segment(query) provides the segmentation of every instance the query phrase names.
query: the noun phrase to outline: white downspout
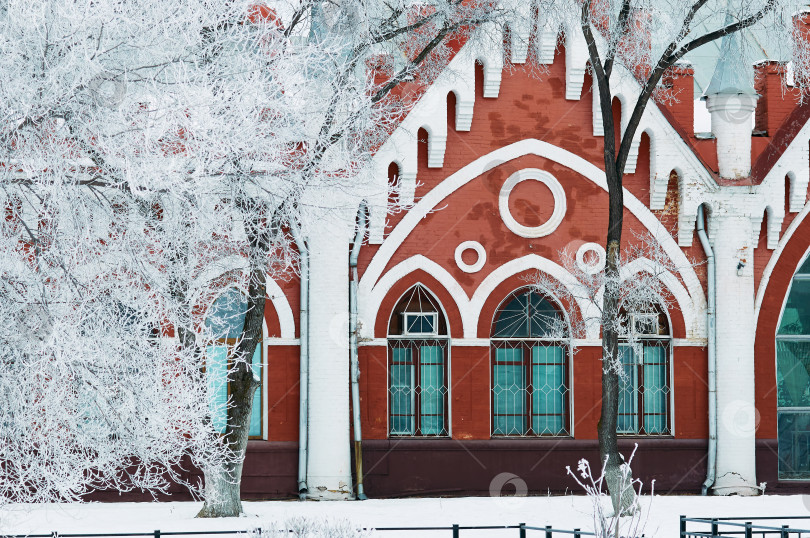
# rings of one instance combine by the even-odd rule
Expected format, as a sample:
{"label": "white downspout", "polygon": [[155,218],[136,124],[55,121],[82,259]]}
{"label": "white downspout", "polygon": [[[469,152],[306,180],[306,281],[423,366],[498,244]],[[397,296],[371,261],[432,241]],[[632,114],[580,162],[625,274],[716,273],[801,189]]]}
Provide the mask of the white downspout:
{"label": "white downspout", "polygon": [[359,380],[360,374],[358,352],[357,327],[358,309],[357,299],[358,291],[358,272],[357,268],[360,249],[364,238],[367,220],[365,204],[361,204],[358,214],[358,223],[350,257],[351,282],[349,291],[350,313],[349,325],[350,347],[351,390],[356,473],[357,495],[357,500],[366,500],[363,483],[361,422],[359,388]]}
{"label": "white downspout", "polygon": [[300,277],[300,314],[299,319],[300,347],[300,363],[299,386],[300,393],[299,410],[299,442],[298,475],[298,490],[300,499],[304,500],[308,492],[307,481],[308,435],[309,382],[308,378],[309,360],[309,257],[308,249],[297,227],[293,225],[290,230],[299,251]]}
{"label": "white downspout", "polygon": [[697,230],[698,236],[707,259],[707,322],[708,356],[709,413],[709,438],[707,472],[707,476],[702,486],[702,495],[707,495],[709,489],[714,484],[716,476],[717,442],[717,398],[715,324],[715,282],[716,278],[714,254],[705,230],[705,214],[704,205],[698,206]]}

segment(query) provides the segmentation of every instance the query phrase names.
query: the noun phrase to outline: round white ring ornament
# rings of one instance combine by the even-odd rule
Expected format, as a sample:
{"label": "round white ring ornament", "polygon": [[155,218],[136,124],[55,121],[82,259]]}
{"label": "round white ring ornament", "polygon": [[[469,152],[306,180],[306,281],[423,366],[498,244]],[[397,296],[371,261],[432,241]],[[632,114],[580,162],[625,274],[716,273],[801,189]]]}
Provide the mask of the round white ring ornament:
{"label": "round white ring ornament", "polygon": [[[587,274],[594,275],[600,272],[604,269],[606,262],[606,253],[604,248],[597,243],[589,242],[580,246],[576,254],[576,262],[579,268]],[[586,253],[593,252],[597,254],[597,259],[596,263],[586,263],[585,259]]]}
{"label": "round white ring ornament", "polygon": [[[539,238],[549,235],[555,231],[564,218],[567,208],[565,192],[558,180],[548,172],[538,169],[531,168],[518,171],[508,178],[502,187],[499,196],[499,209],[501,217],[507,227],[517,235],[526,238]],[[548,187],[554,198],[554,209],[552,215],[545,223],[533,227],[521,225],[512,215],[509,208],[509,196],[516,185],[527,180],[539,181]]]}
{"label": "round white ring ornament", "polygon": [[[455,251],[455,260],[458,267],[463,271],[467,273],[475,273],[481,270],[486,261],[486,252],[483,246],[478,241],[465,241],[458,245]],[[465,263],[462,259],[462,254],[467,250],[471,250],[475,251],[478,257],[476,262],[472,264]]]}

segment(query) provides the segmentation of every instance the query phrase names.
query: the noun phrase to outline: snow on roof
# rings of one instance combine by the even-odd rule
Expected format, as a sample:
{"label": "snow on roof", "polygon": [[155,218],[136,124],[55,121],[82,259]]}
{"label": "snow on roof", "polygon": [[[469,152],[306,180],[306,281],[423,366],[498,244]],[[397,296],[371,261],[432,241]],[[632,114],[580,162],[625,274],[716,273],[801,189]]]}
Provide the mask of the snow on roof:
{"label": "snow on roof", "polygon": [[[751,66],[756,61],[767,60],[790,61],[786,47],[769,38],[767,30],[759,25],[738,32],[737,51],[744,56],[736,59],[738,64]],[[705,95],[716,71],[718,62],[723,56],[724,41],[716,40],[694,50],[684,57],[694,66],[695,95]],[[695,27],[694,34],[704,34],[709,27]]]}
{"label": "snow on roof", "polygon": [[[742,38],[739,33],[733,33],[723,37],[718,60],[708,87],[704,95],[727,94],[733,94],[756,95],[753,77],[753,69],[750,63],[746,59],[743,47]],[[729,18],[727,24],[732,23]]]}

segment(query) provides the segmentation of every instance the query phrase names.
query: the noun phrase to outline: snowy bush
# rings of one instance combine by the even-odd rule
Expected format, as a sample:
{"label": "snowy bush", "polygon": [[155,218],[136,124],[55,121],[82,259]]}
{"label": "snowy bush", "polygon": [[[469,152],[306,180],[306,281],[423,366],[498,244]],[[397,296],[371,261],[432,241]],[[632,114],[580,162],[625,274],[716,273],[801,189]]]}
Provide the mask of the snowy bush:
{"label": "snowy bush", "polygon": [[[566,467],[567,471],[585,491],[591,502],[594,527],[594,532],[597,538],[637,538],[643,535],[643,531],[646,520],[642,520],[642,512],[639,500],[642,489],[642,481],[632,478],[631,464],[638,445],[636,445],[628,460],[620,466],[621,477],[619,481],[621,497],[633,497],[630,507],[622,511],[614,509],[607,509],[604,503],[607,499],[603,489],[606,485],[606,466],[603,462],[599,475],[595,475],[587,459],[582,459],[578,462],[577,471],[572,471],[570,467]],[[651,484],[651,495],[654,490],[654,479]]]}
{"label": "snowy bush", "polygon": [[282,523],[269,523],[265,526],[251,532],[250,538],[278,538],[282,537],[305,538],[366,538],[374,535],[373,530],[366,530],[345,519],[317,518],[298,516],[286,520]]}

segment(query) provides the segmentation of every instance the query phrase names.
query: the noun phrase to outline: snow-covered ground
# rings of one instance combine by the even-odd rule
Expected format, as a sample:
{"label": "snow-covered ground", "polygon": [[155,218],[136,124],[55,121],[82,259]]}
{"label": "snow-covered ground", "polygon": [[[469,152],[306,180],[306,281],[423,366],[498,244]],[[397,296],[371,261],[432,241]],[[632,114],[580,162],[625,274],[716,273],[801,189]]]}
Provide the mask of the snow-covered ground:
{"label": "snow-covered ground", "polygon": [[[321,518],[347,519],[362,527],[408,526],[491,525],[516,524],[522,522],[535,526],[551,525],[556,528],[591,530],[590,500],[583,496],[496,498],[485,497],[465,498],[420,498],[355,502],[304,502],[290,501],[246,502],[244,507],[248,515],[242,518],[211,520],[200,520],[193,518],[202,504],[189,502],[14,506],[6,507],[0,515],[0,534],[104,532],[136,532],[208,530],[236,530],[256,528],[297,516]],[[674,538],[678,536],[678,515],[683,514],[694,517],[810,516],[810,495],[745,497],[661,496],[643,498],[644,516],[647,520],[643,530],[647,537]],[[416,538],[450,538],[451,531],[424,531],[420,532],[376,532],[375,536],[390,538],[409,536]],[[477,538],[490,537],[518,537],[518,530],[489,531],[461,531],[461,537]],[[773,521],[761,524],[778,526],[784,523],[801,528],[810,528],[809,519],[802,521]],[[543,537],[541,532],[529,532],[528,536]]]}

